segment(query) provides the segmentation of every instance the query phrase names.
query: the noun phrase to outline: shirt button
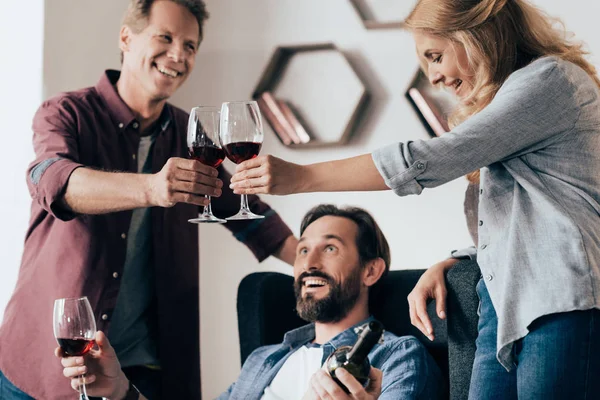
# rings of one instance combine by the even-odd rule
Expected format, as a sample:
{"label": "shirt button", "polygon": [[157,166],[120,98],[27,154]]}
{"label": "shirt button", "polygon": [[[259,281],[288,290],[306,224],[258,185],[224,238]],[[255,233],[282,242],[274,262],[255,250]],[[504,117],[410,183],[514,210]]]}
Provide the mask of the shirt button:
{"label": "shirt button", "polygon": [[483,224],[483,222],[481,219],[478,224],[480,226],[484,225]]}
{"label": "shirt button", "polygon": [[108,319],[108,315],[107,314],[103,314],[101,317],[102,320],[106,321]]}
{"label": "shirt button", "polygon": [[487,281],[491,281],[493,280],[493,276],[488,274],[488,276],[487,274],[485,278]]}
{"label": "shirt button", "polygon": [[483,194],[483,189],[480,189],[479,192],[481,194]]}
{"label": "shirt button", "polygon": [[127,236],[126,233],[122,233],[121,236],[122,239],[126,239]]}
{"label": "shirt button", "polygon": [[122,129],[124,125],[123,123],[119,123],[118,126],[118,127]]}
{"label": "shirt button", "polygon": [[417,162],[416,167],[417,169],[421,170],[425,168],[425,164],[422,162]]}
{"label": "shirt button", "polygon": [[114,272],[112,275],[114,279],[115,277],[115,279],[119,277],[119,273],[118,272]]}
{"label": "shirt button", "polygon": [[480,247],[482,250],[483,250],[487,248],[487,244],[486,246],[485,244]]}
{"label": "shirt button", "polygon": [[137,129],[139,126],[138,122],[134,122],[132,125],[134,129]]}

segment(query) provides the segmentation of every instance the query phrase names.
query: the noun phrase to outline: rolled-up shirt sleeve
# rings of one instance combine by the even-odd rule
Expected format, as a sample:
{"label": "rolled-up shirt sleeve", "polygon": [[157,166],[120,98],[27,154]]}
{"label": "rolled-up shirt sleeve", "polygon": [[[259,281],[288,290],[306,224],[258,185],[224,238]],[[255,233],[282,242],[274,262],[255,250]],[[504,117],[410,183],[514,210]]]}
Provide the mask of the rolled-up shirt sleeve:
{"label": "rolled-up shirt sleeve", "polygon": [[477,260],[477,250],[475,246],[470,246],[470,247],[451,251],[451,258],[460,259],[464,259]]}
{"label": "rolled-up shirt sleeve", "polygon": [[435,187],[486,166],[544,148],[573,131],[580,110],[573,106],[574,102],[566,102],[565,98],[572,97],[577,89],[569,80],[568,75],[558,67],[556,59],[547,57],[538,61],[538,68],[527,68],[517,71],[510,76],[487,107],[447,133],[437,138],[392,144],[374,151],[372,157],[375,165],[389,187],[398,195],[420,194],[424,188]]}
{"label": "rolled-up shirt sleeve", "polygon": [[33,119],[33,143],[35,155],[35,160],[29,165],[27,173],[27,183],[30,194],[34,200],[38,202],[43,209],[55,217],[66,221],[74,218],[76,214],[60,206],[63,197],[71,174],[76,168],[83,166],[79,161],[75,117],[66,99],[55,98],[47,101],[40,106]]}

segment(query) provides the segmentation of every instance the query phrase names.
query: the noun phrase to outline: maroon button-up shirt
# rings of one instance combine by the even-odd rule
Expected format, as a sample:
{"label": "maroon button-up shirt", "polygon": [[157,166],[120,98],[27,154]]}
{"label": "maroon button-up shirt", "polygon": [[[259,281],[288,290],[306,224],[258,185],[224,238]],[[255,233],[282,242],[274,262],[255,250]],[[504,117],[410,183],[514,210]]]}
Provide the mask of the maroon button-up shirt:
{"label": "maroon button-up shirt", "polygon": [[[76,395],[63,375],[60,363],[52,354],[56,344],[53,334],[53,303],[56,298],[87,296],[94,310],[98,329],[106,332],[110,329],[111,313],[115,307],[125,260],[126,239],[132,212],[128,211],[99,215],[77,215],[60,208],[60,202],[72,170],[82,166],[111,171],[136,172],[139,137],[135,116],[119,96],[114,86],[119,76],[118,71],[107,71],[96,86],[59,95],[43,103],[37,112],[33,121],[35,160],[29,167],[27,181],[32,198],[31,218],[26,236],[24,252],[15,291],[5,311],[3,324],[0,328],[0,369],[9,380],[28,394],[38,399],[72,399]],[[155,269],[158,326],[158,352],[164,379],[165,399],[200,399],[198,227],[186,221],[198,215],[199,207],[187,204],[178,204],[171,208],[154,207],[151,211],[153,254],[153,264],[148,267]],[[262,260],[276,251],[291,232],[277,214],[255,196],[249,198],[253,211],[268,216],[263,220],[249,222],[229,222],[223,225],[248,246],[258,259]],[[167,104],[161,118],[161,128],[152,151],[153,172],[158,172],[170,157],[187,157],[186,132],[188,113]],[[239,198],[228,189],[230,175],[221,167],[219,176],[224,182],[223,195],[213,200],[213,211],[220,216],[233,215],[239,209]]]}

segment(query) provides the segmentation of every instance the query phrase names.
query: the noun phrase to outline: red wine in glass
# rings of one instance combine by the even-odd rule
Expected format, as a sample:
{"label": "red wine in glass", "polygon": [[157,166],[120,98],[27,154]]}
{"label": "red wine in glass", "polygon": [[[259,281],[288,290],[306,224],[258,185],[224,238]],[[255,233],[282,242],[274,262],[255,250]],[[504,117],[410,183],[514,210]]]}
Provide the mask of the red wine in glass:
{"label": "red wine in glass", "polygon": [[56,338],[57,342],[65,354],[69,356],[81,356],[86,354],[93,346],[96,341],[82,338]]}
{"label": "red wine in glass", "polygon": [[[191,110],[187,130],[187,142],[189,158],[193,159],[207,166],[215,168],[221,165],[225,158],[225,152],[221,145],[220,138],[220,109],[216,107],[203,106],[199,107],[195,107]],[[215,216],[212,212],[210,196],[206,195],[208,202],[203,211],[197,218],[188,219],[189,223],[225,223],[226,221]]]}
{"label": "red wine in glass", "polygon": [[[96,326],[95,317],[87,297],[81,297],[77,298],[64,298],[55,300],[53,316],[53,324],[54,336],[61,349],[65,352],[67,356],[80,356],[86,354],[93,347],[96,330]],[[80,399],[89,400],[86,390],[85,382],[79,387],[80,393]]]}
{"label": "red wine in glass", "polygon": [[[264,137],[261,115],[256,101],[237,101],[223,103],[221,107],[221,144],[224,148],[227,156],[233,163],[238,164],[257,157],[261,149]],[[242,194],[240,201],[240,209],[238,213],[225,219],[230,220],[248,220],[265,218],[264,216],[253,213],[249,207],[247,194]]]}
{"label": "red wine in glass", "polygon": [[262,143],[250,142],[234,142],[224,146],[227,156],[230,160],[236,164],[240,164],[244,161],[252,159],[258,156],[262,145]]}
{"label": "red wine in glass", "polygon": [[224,161],[225,157],[225,151],[221,148],[214,146],[193,146],[188,148],[189,157],[200,162],[205,165],[216,168]]}

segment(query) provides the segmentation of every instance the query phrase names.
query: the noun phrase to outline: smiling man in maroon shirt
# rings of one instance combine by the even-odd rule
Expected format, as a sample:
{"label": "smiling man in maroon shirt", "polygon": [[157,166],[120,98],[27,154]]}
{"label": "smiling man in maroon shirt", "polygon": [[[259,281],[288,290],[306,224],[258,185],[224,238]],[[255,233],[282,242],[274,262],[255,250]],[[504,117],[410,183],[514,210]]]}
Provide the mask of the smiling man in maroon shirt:
{"label": "smiling man in maroon shirt", "polygon": [[[56,346],[52,330],[52,307],[55,298],[87,296],[96,314],[98,329],[107,332],[113,343],[120,343],[119,356],[129,360],[124,370],[133,382],[159,398],[161,392],[178,399],[200,399],[198,234],[197,226],[187,223],[206,202],[204,194],[219,197],[212,205],[216,215],[231,215],[237,211],[239,200],[228,188],[230,175],[223,169],[214,169],[187,158],[186,133],[187,113],[167,103],[167,99],[183,84],[192,71],[207,14],[202,0],[140,0],[131,2],[120,33],[120,48],[123,54],[122,71],[106,71],[96,86],[59,95],[42,104],[33,120],[35,159],[28,170],[27,181],[33,199],[31,217],[20,271],[15,291],[6,309],[0,333],[0,396],[3,400],[36,398],[48,400],[70,398],[74,395],[53,353]],[[292,265],[297,241],[278,215],[256,197],[251,197],[251,209],[267,218],[249,223],[229,222],[225,226],[261,260],[273,254]]]}

